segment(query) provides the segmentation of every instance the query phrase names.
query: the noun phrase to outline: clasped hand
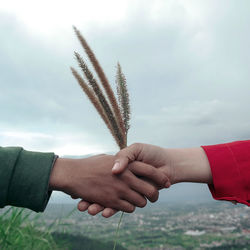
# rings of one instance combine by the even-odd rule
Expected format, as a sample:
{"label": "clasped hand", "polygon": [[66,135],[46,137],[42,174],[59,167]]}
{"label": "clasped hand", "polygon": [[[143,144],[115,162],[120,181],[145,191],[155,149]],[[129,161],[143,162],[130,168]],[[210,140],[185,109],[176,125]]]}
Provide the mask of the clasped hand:
{"label": "clasped hand", "polygon": [[[50,183],[50,189],[62,191],[68,194],[75,199],[79,198],[83,200],[78,203],[78,210],[83,211],[87,210],[92,216],[102,211],[103,217],[111,217],[116,211],[133,212],[136,207],[144,207],[147,203],[147,199],[152,202],[157,201],[159,194],[158,190],[167,186],[169,182],[167,175],[160,169],[158,169],[149,164],[142,161],[133,154],[128,156],[128,149],[121,151],[116,156],[108,155],[100,155],[83,159],[74,159],[58,158],[51,174]],[[111,167],[116,166],[113,171]],[[119,166],[117,170],[117,163]]]}
{"label": "clasped hand", "polygon": [[[144,196],[148,198],[142,190],[148,186],[160,189],[164,187],[168,188],[173,184],[183,182],[190,182],[205,183],[213,186],[213,179],[210,164],[206,155],[202,147],[190,148],[163,148],[153,145],[136,143],[120,151],[115,157],[115,163],[111,173],[117,177],[122,176],[129,170],[135,174],[135,176],[143,178],[141,179],[133,179],[139,184],[140,180],[141,189],[133,189],[140,193],[142,197]],[[83,211],[87,210],[90,214],[94,215],[102,211],[102,215],[105,217],[109,217],[115,214],[118,209],[114,206],[108,206],[103,203],[95,202],[86,199],[82,196],[83,200],[78,203],[78,210]],[[136,200],[130,201],[130,203],[137,207]],[[156,199],[151,199],[151,201],[155,201]],[[126,182],[128,180],[122,179]]]}
{"label": "clasped hand", "polygon": [[[134,206],[143,207],[146,205],[146,201],[145,197],[149,199],[151,202],[155,202],[158,198],[159,190],[165,187],[167,188],[174,182],[173,175],[171,172],[170,162],[166,162],[165,152],[163,148],[147,144],[141,144],[137,143],[120,151],[115,157],[115,163],[112,169],[113,178],[121,178],[129,169],[134,175],[134,183],[137,183],[132,187],[133,193],[137,191],[137,196],[133,195],[134,199],[132,201],[131,198],[128,201]],[[78,209],[81,211],[85,211],[88,209],[89,214],[94,215],[102,211],[102,215],[107,218],[115,214],[119,210],[124,211],[124,209],[117,209],[113,206],[108,206],[103,203],[96,202],[92,202],[85,197],[83,200],[78,203]],[[151,190],[152,195],[154,192],[153,199],[147,194],[146,190]],[[128,200],[130,191],[128,190],[124,190],[127,195],[126,197]],[[127,180],[123,178],[126,183]]]}

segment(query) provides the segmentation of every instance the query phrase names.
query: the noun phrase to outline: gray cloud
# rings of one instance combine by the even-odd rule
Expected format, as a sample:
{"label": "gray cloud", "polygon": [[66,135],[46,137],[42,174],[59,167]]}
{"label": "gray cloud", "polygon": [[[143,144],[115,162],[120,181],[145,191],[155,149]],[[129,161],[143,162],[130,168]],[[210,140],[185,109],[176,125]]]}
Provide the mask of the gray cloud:
{"label": "gray cloud", "polygon": [[[197,1],[191,1],[190,7],[181,1],[172,2],[162,1],[160,8],[152,14],[152,5],[142,4],[136,0],[136,4],[129,7],[127,19],[109,26],[94,24],[86,33],[82,31],[96,53],[110,80],[114,84],[115,64],[119,60],[127,77],[132,105],[132,125],[128,142],[142,141],[167,146],[190,146],[244,138],[248,139],[250,121],[248,108],[250,103],[248,95],[250,88],[249,82],[250,74],[248,67],[250,60],[248,49],[250,38],[247,26],[250,18],[246,10],[249,4],[246,0],[236,6],[234,1],[209,1],[203,6]],[[31,33],[12,16],[3,13],[0,15],[2,38],[0,51],[2,56],[0,60],[0,81],[1,87],[0,100],[2,129],[8,127],[13,129],[60,135],[86,133],[95,141],[111,146],[111,151],[115,149],[107,130],[71,75],[69,69],[70,64],[76,66],[73,56],[74,49],[83,53],[72,31],[65,32],[65,41],[61,42],[60,49],[55,48],[55,43],[44,42]]]}

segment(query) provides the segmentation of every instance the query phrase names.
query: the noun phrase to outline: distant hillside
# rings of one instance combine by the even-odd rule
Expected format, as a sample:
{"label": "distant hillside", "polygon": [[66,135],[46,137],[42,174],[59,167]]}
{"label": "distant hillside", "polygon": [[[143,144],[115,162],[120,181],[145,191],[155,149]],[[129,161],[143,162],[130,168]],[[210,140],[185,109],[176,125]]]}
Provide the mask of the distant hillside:
{"label": "distant hillside", "polygon": [[[77,250],[108,250],[113,249],[113,242],[106,242],[96,239],[91,239],[87,237],[79,235],[73,235],[66,233],[62,233],[54,232],[56,233],[52,233],[53,239],[54,237],[55,242],[67,248],[64,249]],[[121,246],[122,245],[117,245],[116,248],[118,250],[125,250],[127,249]]]}
{"label": "distant hillside", "polygon": [[[86,158],[97,155],[99,154],[87,154],[85,155],[64,155],[60,157],[69,158],[77,159],[82,158]],[[117,152],[105,152],[102,154],[109,154],[113,155]]]}

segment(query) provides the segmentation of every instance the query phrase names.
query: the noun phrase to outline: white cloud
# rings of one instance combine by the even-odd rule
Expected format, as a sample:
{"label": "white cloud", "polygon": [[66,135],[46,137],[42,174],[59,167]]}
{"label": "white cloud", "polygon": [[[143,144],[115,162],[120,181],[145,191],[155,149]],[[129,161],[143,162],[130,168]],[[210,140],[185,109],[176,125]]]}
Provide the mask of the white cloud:
{"label": "white cloud", "polygon": [[[46,134],[55,135],[57,143],[55,149],[60,152],[71,151],[79,152],[83,141],[93,145],[93,151],[100,151],[104,147],[111,151],[116,150],[111,137],[99,117],[70,74],[68,67],[74,63],[72,50],[80,50],[71,28],[66,27],[75,18],[79,18],[79,26],[95,52],[109,79],[114,83],[115,65],[117,58],[121,61],[128,83],[129,90],[131,94],[132,112],[131,130],[129,134],[129,142],[141,141],[169,146],[189,145],[241,138],[249,134],[249,83],[250,75],[248,67],[250,62],[247,52],[250,38],[246,24],[250,18],[244,4],[235,6],[234,1],[184,1],[180,0],[160,1],[140,1],[90,1],[83,9],[85,2],[71,1],[34,2],[24,1],[21,9],[19,1],[6,2],[0,7],[2,11],[13,13],[4,20],[7,24],[3,36],[1,49],[1,91],[0,96],[2,123],[18,131],[41,131]],[[49,43],[48,47],[23,32],[23,23],[29,28],[32,35],[37,34]],[[64,138],[68,131],[74,131],[74,136],[65,145],[57,138]],[[52,148],[52,143],[40,138],[42,147]],[[86,138],[76,139],[82,131],[90,137]],[[22,18],[23,22],[12,22],[13,14],[18,18]],[[56,50],[66,41],[61,51]],[[33,140],[28,146],[36,146]],[[76,42],[69,46],[68,40]],[[58,36],[48,34],[55,31]],[[227,2],[228,9],[222,5]],[[114,9],[109,8],[114,3]],[[34,22],[28,22],[31,17]],[[96,6],[100,7],[95,13]],[[61,7],[57,11],[57,4]],[[41,12],[34,15],[41,8]],[[56,46],[51,43],[52,39]],[[41,25],[39,29],[34,28]]]}
{"label": "white cloud", "polygon": [[77,155],[98,154],[103,153],[108,151],[105,145],[97,144],[91,140],[91,136],[84,134],[59,134],[61,135],[54,134],[38,133],[22,131],[14,130],[8,130],[4,131],[2,128],[0,135],[1,146],[20,146],[28,150],[35,151],[51,151],[61,156],[64,155]]}
{"label": "white cloud", "polygon": [[124,19],[126,15],[127,7],[129,1],[124,1],[108,0],[104,1],[94,0],[89,1],[87,0],[74,0],[70,1],[66,0],[52,0],[54,1],[46,0],[41,1],[25,0],[21,1],[17,0],[13,0],[9,1],[5,1],[1,3],[0,10],[7,13],[12,14],[32,32],[38,35],[46,36],[48,40],[50,36],[54,37],[67,29],[70,29],[71,25],[81,25],[81,28],[88,29],[88,25],[96,23],[100,25],[105,24],[110,24],[118,22]]}

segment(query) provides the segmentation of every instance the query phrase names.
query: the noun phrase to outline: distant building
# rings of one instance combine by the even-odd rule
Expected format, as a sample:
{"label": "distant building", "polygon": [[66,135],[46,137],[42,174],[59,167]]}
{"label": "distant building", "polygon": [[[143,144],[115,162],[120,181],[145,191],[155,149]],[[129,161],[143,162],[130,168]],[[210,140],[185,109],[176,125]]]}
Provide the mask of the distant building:
{"label": "distant building", "polygon": [[194,236],[198,236],[202,235],[206,233],[205,231],[193,230],[189,230],[184,233],[186,235]]}

